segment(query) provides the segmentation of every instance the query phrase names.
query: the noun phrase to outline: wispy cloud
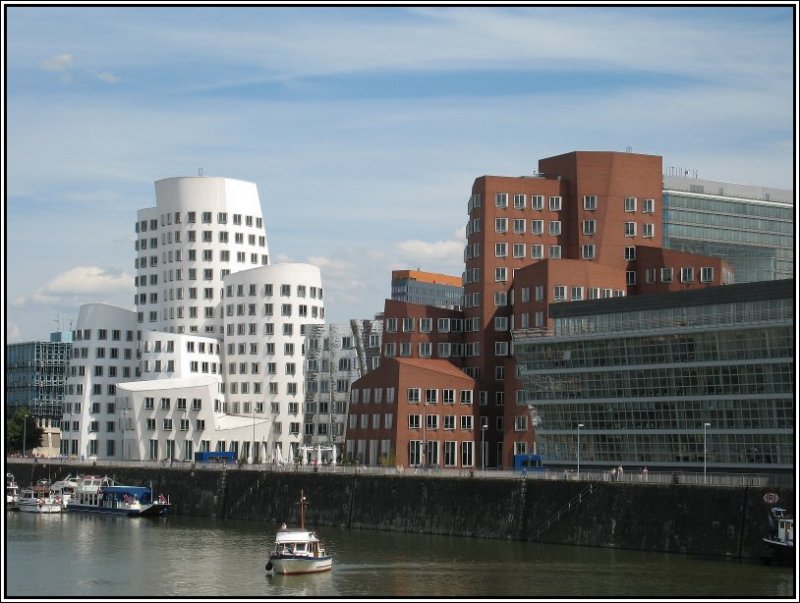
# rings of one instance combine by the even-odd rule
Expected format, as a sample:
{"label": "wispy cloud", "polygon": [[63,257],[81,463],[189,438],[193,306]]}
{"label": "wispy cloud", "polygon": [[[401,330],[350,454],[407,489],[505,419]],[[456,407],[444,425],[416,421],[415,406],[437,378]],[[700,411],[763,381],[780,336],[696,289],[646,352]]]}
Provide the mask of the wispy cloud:
{"label": "wispy cloud", "polygon": [[67,313],[78,300],[130,303],[135,210],[154,205],[153,180],[204,173],[253,181],[259,187],[272,257],[314,262],[322,268],[328,316],[338,321],[379,312],[390,293],[391,269],[414,268],[460,275],[467,201],[473,180],[481,175],[529,175],[540,158],[576,150],[625,150],[663,155],[665,165],[691,165],[704,178],[790,188],[794,180],[793,15],[791,7],[325,7],[10,7],[7,13],[7,299],[25,300],[27,306],[10,305],[8,320],[25,334],[43,327],[33,314],[57,307]]}

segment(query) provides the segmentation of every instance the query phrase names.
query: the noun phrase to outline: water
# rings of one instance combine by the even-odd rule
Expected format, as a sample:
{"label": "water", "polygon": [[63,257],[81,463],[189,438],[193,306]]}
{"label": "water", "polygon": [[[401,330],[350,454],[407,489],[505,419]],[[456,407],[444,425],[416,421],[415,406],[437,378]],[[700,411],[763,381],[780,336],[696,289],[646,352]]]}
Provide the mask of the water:
{"label": "water", "polygon": [[6,511],[4,531],[6,544],[4,596],[9,597],[224,597],[415,597],[593,597],[624,596],[644,598],[708,597],[765,598],[795,596],[794,569],[765,566],[755,563],[631,551],[322,527],[316,529],[335,559],[332,572],[303,576],[266,576],[264,566],[276,526],[248,522],[185,517],[133,518],[66,513],[46,516]]}

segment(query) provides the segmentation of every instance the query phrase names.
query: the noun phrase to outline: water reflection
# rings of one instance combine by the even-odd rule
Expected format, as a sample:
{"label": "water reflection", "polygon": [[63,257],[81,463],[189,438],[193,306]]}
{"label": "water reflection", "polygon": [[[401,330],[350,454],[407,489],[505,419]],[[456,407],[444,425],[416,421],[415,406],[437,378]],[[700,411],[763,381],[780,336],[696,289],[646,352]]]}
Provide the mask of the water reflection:
{"label": "water reflection", "polygon": [[73,514],[47,516],[19,513],[6,513],[6,592],[7,596],[54,597],[286,597],[538,597],[742,597],[763,598],[794,595],[794,569],[675,555],[616,550],[321,527],[317,531],[335,558],[332,572],[301,576],[267,576],[263,569],[277,526],[249,522],[177,517],[147,519]]}

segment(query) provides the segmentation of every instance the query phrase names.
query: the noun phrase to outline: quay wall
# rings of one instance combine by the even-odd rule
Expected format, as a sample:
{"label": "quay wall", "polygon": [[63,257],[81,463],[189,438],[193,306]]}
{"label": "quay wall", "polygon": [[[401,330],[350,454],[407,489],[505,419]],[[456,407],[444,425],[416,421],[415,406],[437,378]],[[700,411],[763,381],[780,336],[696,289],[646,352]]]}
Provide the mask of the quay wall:
{"label": "quay wall", "polygon": [[13,473],[21,487],[42,478],[58,479],[69,474],[105,474],[126,485],[151,485],[155,493],[168,495],[175,515],[240,519],[276,526],[285,521],[289,525],[299,523],[299,498],[301,488],[309,502],[306,512],[306,525],[316,527],[328,526],[603,547],[713,556],[754,561],[764,551],[761,538],[769,527],[769,507],[763,500],[767,492],[779,495],[780,504],[794,514],[794,491],[777,487],[682,485],[620,482],[466,477],[442,477],[419,475],[259,471],[205,466],[147,467],[124,465],[96,467],[44,461],[37,463],[6,462],[6,470]]}

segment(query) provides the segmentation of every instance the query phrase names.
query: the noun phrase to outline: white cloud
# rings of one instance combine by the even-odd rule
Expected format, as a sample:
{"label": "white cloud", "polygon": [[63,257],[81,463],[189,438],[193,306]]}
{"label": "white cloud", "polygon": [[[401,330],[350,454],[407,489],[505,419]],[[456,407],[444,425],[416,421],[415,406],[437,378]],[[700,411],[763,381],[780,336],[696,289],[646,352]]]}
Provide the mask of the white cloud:
{"label": "white cloud", "polygon": [[463,268],[463,256],[464,242],[460,240],[437,241],[431,242],[416,240],[407,240],[396,244],[401,259],[406,263],[409,268],[415,267],[425,271],[437,272],[449,267],[451,272],[455,275],[460,275]]}
{"label": "white cloud", "polygon": [[43,60],[40,64],[41,68],[46,71],[56,71],[60,72],[67,71],[71,68],[74,62],[74,57],[69,54],[58,54],[60,55],[53,56]]}
{"label": "white cloud", "polygon": [[55,277],[43,287],[34,292],[29,298],[23,301],[38,304],[50,304],[75,300],[84,300],[80,303],[86,303],[97,301],[96,297],[102,297],[116,294],[123,290],[133,292],[133,277],[123,272],[115,271],[93,266],[78,266]]}
{"label": "white cloud", "polygon": [[16,343],[22,341],[22,336],[21,331],[19,327],[15,322],[7,321],[6,324],[6,343]]}

